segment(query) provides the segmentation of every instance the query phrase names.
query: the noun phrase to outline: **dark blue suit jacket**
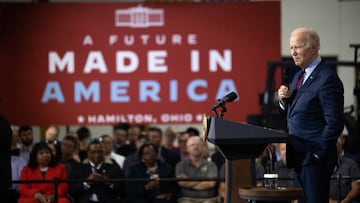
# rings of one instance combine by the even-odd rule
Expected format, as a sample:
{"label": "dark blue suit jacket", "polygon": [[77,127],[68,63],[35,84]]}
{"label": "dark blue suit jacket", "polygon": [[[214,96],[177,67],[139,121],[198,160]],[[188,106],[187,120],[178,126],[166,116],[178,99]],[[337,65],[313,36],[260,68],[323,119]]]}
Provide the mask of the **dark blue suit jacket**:
{"label": "dark blue suit jacket", "polygon": [[[71,195],[74,199],[76,203],[87,203],[94,192],[98,197],[101,203],[109,203],[118,202],[117,198],[118,199],[123,195],[124,189],[122,182],[113,182],[112,186],[110,186],[100,182],[98,183],[93,183],[91,187],[87,189],[84,187],[83,182],[76,182],[69,184],[69,190]],[[119,179],[124,178],[123,172],[117,164],[103,163],[101,167],[100,172],[104,174],[110,179]],[[83,163],[79,164],[78,168],[72,170],[72,174],[70,175],[70,179],[78,180],[82,180],[87,179],[92,172],[92,168],[90,163]]]}
{"label": "dark blue suit jacket", "polygon": [[298,92],[295,88],[300,71],[295,75],[294,80],[290,83],[291,98],[285,110],[280,109],[282,113],[287,115],[287,124],[289,136],[289,142],[287,150],[287,162],[288,166],[293,167],[311,164],[312,162],[317,161],[315,157],[317,155],[323,163],[330,167],[334,167],[337,159],[336,152],[336,144],[338,136],[341,134],[344,127],[344,118],[343,114],[344,98],[343,93],[344,91],[342,83],[337,74],[335,69],[325,65],[322,60],[308,78]]}

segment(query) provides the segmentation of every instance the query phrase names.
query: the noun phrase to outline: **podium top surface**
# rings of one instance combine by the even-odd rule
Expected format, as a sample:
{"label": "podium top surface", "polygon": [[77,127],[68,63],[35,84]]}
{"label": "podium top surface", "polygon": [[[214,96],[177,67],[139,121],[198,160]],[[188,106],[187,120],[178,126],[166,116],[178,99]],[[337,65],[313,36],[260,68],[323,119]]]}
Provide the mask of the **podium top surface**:
{"label": "podium top surface", "polygon": [[235,122],[212,117],[208,117],[207,136],[208,141],[216,145],[227,145],[250,144],[265,144],[286,142],[288,141],[288,137],[286,133],[276,130],[269,128],[252,125],[248,124],[240,123]]}

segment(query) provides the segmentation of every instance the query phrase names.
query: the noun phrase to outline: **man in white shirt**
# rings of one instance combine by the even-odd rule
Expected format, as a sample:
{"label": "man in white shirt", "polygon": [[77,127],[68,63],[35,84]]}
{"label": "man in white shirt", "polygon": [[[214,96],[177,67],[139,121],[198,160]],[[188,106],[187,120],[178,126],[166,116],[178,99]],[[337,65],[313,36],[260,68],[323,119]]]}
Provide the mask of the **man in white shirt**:
{"label": "man in white shirt", "polygon": [[105,134],[100,137],[100,140],[103,145],[104,152],[105,156],[105,159],[110,159],[112,160],[122,168],[120,169],[123,169],[123,165],[125,160],[125,157],[121,155],[116,153],[113,151],[114,145],[113,139],[110,135],[106,134]]}

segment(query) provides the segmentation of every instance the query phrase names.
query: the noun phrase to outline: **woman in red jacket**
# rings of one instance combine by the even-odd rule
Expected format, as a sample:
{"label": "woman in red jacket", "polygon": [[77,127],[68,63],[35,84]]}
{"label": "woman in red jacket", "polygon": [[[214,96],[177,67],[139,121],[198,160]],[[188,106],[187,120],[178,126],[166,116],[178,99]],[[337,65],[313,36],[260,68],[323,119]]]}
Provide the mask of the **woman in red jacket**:
{"label": "woman in red jacket", "polygon": [[[20,180],[22,181],[25,180],[45,180],[64,179],[68,178],[64,164],[60,164],[56,162],[50,149],[45,142],[40,142],[35,145],[31,151],[28,164],[22,169]],[[54,191],[54,184],[51,182],[37,183],[25,183],[19,184],[19,189],[20,197],[17,203],[51,203],[55,202]],[[71,203],[67,197],[68,189],[68,184],[65,182],[60,182],[57,189],[58,195],[58,203]]]}

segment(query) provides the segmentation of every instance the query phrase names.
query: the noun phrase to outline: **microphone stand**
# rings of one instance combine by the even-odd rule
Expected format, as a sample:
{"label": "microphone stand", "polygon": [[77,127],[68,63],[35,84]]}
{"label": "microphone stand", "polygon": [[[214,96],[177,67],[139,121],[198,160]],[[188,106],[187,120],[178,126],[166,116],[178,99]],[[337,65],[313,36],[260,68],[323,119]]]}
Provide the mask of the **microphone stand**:
{"label": "microphone stand", "polygon": [[220,117],[222,121],[223,119],[224,113],[227,112],[227,109],[224,104],[223,106],[222,104],[221,108]]}
{"label": "microphone stand", "polygon": [[[232,188],[231,190],[232,182],[232,178],[230,177],[232,173],[232,160],[227,160],[226,159],[227,163],[226,171],[228,175],[227,182],[226,193],[226,197],[227,203],[232,203]],[[214,114],[215,112],[216,117],[221,119],[222,120],[223,120],[224,114],[226,111],[227,113],[227,109],[224,104],[221,105],[220,118],[217,111],[215,110],[217,109],[213,109]]]}

